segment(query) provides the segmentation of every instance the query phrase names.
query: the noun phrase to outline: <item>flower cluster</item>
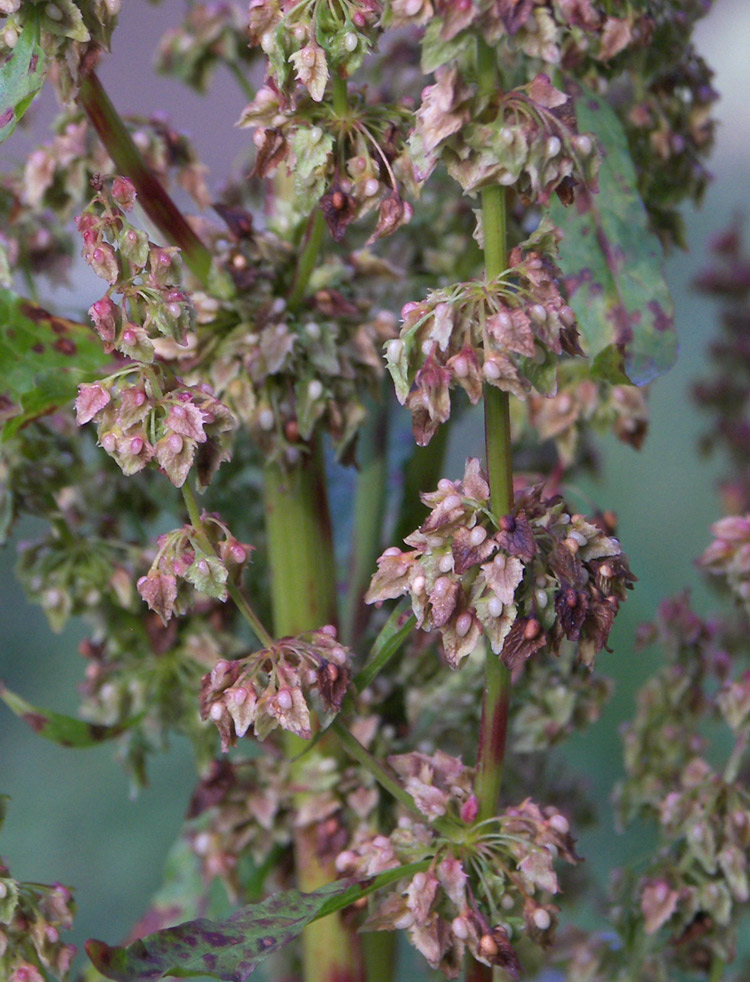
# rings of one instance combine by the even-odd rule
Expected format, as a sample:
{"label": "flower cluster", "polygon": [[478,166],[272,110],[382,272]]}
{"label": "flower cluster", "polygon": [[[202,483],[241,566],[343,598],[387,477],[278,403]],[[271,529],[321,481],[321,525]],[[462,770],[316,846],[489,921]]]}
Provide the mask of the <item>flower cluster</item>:
{"label": "flower cluster", "polygon": [[238,125],[255,129],[253,139],[258,151],[254,173],[261,177],[267,176],[283,163],[293,179],[295,220],[306,216],[319,201],[332,236],[339,242],[352,221],[377,209],[378,221],[369,241],[388,235],[411,219],[412,208],[404,196],[417,190],[412,166],[405,144],[405,130],[412,113],[407,105],[369,104],[361,92],[351,92],[345,120],[340,118],[326,103],[319,105],[309,96],[290,101],[270,82],[259,89],[254,99],[243,112]]}
{"label": "flower cluster", "polygon": [[[547,897],[560,889],[552,862],[558,857],[574,864],[577,860],[567,818],[551,806],[542,810],[528,799],[468,834],[461,848],[439,836],[434,828],[404,815],[391,835],[375,834],[364,825],[337,859],[339,872],[367,877],[410,863],[427,861],[424,870],[394,883],[363,925],[365,930],[405,929],[412,944],[422,953],[434,969],[439,967],[448,978],[458,976],[466,949],[483,964],[502,966],[516,980],[521,968],[510,940],[524,933],[542,944],[551,942],[558,908]],[[477,801],[471,793],[472,772],[457,759],[439,751],[433,755],[410,753],[388,759],[414,798],[417,807],[429,821],[449,812],[469,825],[476,819]]]}
{"label": "flower cluster", "polygon": [[621,441],[639,449],[645,439],[648,427],[648,405],[644,389],[633,385],[617,384],[580,376],[574,362],[563,362],[558,369],[559,386],[556,395],[541,396],[532,392],[527,401],[529,422],[534,428],[538,440],[554,440],[560,464],[566,468],[580,462],[586,455],[585,435],[590,428],[599,431],[611,429]]}
{"label": "flower cluster", "polygon": [[714,523],[711,528],[714,539],[697,562],[710,573],[725,576],[729,586],[738,599],[750,610],[750,513],[740,516],[727,516]]}
{"label": "flower cluster", "polygon": [[[148,363],[154,360],[154,336],[171,338],[183,345],[187,343],[187,332],[195,323],[195,313],[191,297],[180,287],[181,273],[178,248],[153,245],[145,233],[133,227],[125,218],[125,212],[132,211],[136,196],[135,188],[127,178],[115,177],[109,195],[102,187],[89,210],[77,217],[76,224],[83,241],[83,256],[96,274],[110,284],[107,294],[91,306],[89,314],[107,350],[116,350],[131,358]],[[121,294],[122,301],[119,305],[111,299],[114,293]]]}
{"label": "flower cluster", "polygon": [[173,75],[199,92],[204,93],[216,68],[223,64],[241,72],[252,58],[247,46],[245,19],[234,2],[197,2],[190,6],[181,25],[170,30],[161,38],[156,56],[156,67],[159,72]]}
{"label": "flower cluster", "polygon": [[550,65],[578,64],[585,57],[605,64],[628,47],[641,48],[651,35],[653,23],[649,15],[636,8],[627,0],[618,7],[619,17],[605,13],[590,0],[537,0],[533,3],[447,3],[440,0],[393,0],[391,7],[394,25],[428,25],[423,44],[428,67],[445,62],[448,57],[465,58],[470,51],[476,36],[482,36],[493,47],[506,37],[514,50],[533,60],[540,60]]}
{"label": "flower cluster", "polygon": [[[624,732],[627,777],[618,789],[618,808],[623,821],[647,815],[658,824],[661,849],[642,876],[623,876],[616,893],[622,936],[631,936],[636,928],[655,940],[663,929],[671,939],[669,946],[652,945],[660,958],[705,972],[715,958],[733,959],[738,918],[750,895],[750,798],[740,773],[746,765],[747,726],[750,715],[750,678],[747,671],[732,677],[732,649],[743,649],[747,623],[740,625],[735,639],[729,625],[705,622],[693,612],[685,595],[663,603],[656,622],[641,631],[642,642],[659,641],[667,654],[667,665],[639,692],[637,715]],[[711,717],[726,724],[735,742],[722,771],[707,762],[712,756],[702,723]]]}
{"label": "flower cluster", "polygon": [[286,310],[286,303],[280,297],[255,313],[255,323],[242,322],[216,344],[208,374],[217,394],[249,429],[258,448],[267,458],[286,465],[298,461],[301,441],[308,440],[319,427],[324,426],[339,455],[345,454],[366,414],[362,395],[369,390],[373,394],[385,370],[380,353],[382,343],[396,332],[393,318],[384,311],[371,316],[334,289],[317,290],[307,316],[301,317]]}
{"label": "flower cluster", "polygon": [[425,181],[440,159],[465,192],[472,195],[482,188],[495,184],[514,186],[523,199],[545,205],[555,192],[566,205],[572,202],[576,185],[580,183],[595,191],[599,158],[595,141],[591,136],[577,133],[575,113],[570,97],[553,86],[547,76],[540,74],[530,84],[505,92],[479,96],[463,78],[457,65],[438,69],[435,84],[425,88],[410,145],[418,177]]}
{"label": "flower cluster", "polygon": [[441,423],[450,417],[450,388],[461,387],[474,405],[481,399],[483,382],[523,398],[533,389],[544,395],[553,395],[557,388],[558,356],[562,354],[581,355],[575,315],[560,293],[560,272],[549,256],[561,233],[545,220],[528,240],[511,252],[509,269],[492,282],[472,281],[430,292],[424,301],[407,303],[402,310],[403,323],[399,337],[386,345],[386,361],[394,381],[397,398],[411,410],[415,439],[420,446],[428,443]]}
{"label": "flower cluster", "polygon": [[295,80],[300,82],[316,102],[322,102],[330,72],[345,78],[354,73],[376,41],[383,5],[381,0],[341,0],[334,4],[319,0],[290,4],[277,0],[251,0],[249,8],[249,32],[251,45],[259,45],[267,56],[269,73],[275,85],[283,92],[293,95]]}
{"label": "flower cluster", "polygon": [[336,628],[329,626],[294,637],[281,638],[271,647],[257,651],[247,657],[231,661],[220,660],[208,675],[204,677],[200,703],[202,717],[215,723],[221,735],[222,747],[225,751],[252,728],[257,739],[262,741],[278,726],[305,739],[310,739],[312,735],[308,698],[312,690],[316,692],[325,711],[335,712],[339,710],[351,677],[349,666],[351,656],[348,650],[336,640]]}
{"label": "flower cluster", "polygon": [[55,0],[49,3],[42,0],[3,0],[0,10],[3,30],[0,34],[0,60],[4,60],[7,50],[15,47],[22,32],[34,23],[38,24],[40,45],[45,55],[55,66],[50,74],[62,102],[71,103],[77,93],[79,72],[91,66],[101,48],[109,49],[112,32],[116,24],[122,0],[94,0],[85,6],[85,15],[74,0]]}
{"label": "flower cluster", "polygon": [[136,473],[154,461],[177,488],[184,484],[192,466],[196,464],[199,484],[207,485],[221,462],[230,458],[224,444],[225,435],[236,427],[232,413],[207,390],[210,386],[190,387],[174,378],[162,386],[153,370],[136,364],[95,383],[81,385],[75,404],[79,426],[93,420],[96,424],[99,443],[116,462],[126,476]]}
{"label": "flower cluster", "polygon": [[[8,982],[45,982],[49,973],[63,982],[69,977],[69,968],[76,951],[75,946],[60,941],[60,931],[72,929],[74,909],[71,891],[61,884],[46,885],[20,882],[11,877],[9,870],[0,861],[0,975]],[[3,810],[0,806],[0,824]]]}
{"label": "flower cluster", "polygon": [[228,598],[227,583],[231,576],[238,578],[244,565],[248,560],[253,547],[239,542],[231,533],[225,523],[218,516],[205,514],[201,515],[201,528],[197,531],[191,524],[160,536],[157,542],[158,551],[147,574],[137,581],[138,592],[151,609],[158,613],[164,624],[176,613],[183,614],[192,606],[196,592],[224,601]]}
{"label": "flower cluster", "polygon": [[713,453],[718,447],[728,455],[731,463],[731,477],[720,484],[725,512],[735,514],[750,511],[750,466],[747,450],[750,421],[747,416],[750,403],[750,260],[739,226],[735,224],[718,236],[713,245],[714,263],[699,276],[696,283],[699,290],[721,300],[723,307],[721,314],[721,335],[708,348],[713,374],[700,380],[694,389],[694,397],[699,405],[712,414],[712,425],[701,441],[702,450]]}
{"label": "flower cluster", "polygon": [[468,461],[463,481],[440,480],[437,491],[422,497],[432,511],[420,529],[405,538],[412,551],[389,548],[381,557],[366,598],[370,604],[408,594],[420,628],[440,631],[446,660],[455,669],[475,649],[482,635],[510,670],[519,669],[530,656],[544,649],[557,653],[564,638],[578,642],[579,658],[588,666],[605,645],[617,610],[633,580],[619,543],[578,514],[570,515],[561,499],[542,500],[542,486],[530,487],[519,494],[512,512],[495,521],[489,511],[489,487],[476,458]]}

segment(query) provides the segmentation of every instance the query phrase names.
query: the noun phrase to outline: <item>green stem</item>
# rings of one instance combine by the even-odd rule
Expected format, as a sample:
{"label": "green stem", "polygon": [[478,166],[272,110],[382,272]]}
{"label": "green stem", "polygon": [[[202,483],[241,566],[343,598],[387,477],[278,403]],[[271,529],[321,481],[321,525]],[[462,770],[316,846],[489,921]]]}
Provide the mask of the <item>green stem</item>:
{"label": "green stem", "polygon": [[351,554],[347,589],[342,618],[342,640],[349,645],[354,645],[367,623],[369,609],[364,603],[363,598],[380,551],[385,508],[388,471],[387,452],[387,429],[388,415],[383,400],[378,404],[370,403],[368,420],[358,434],[358,453],[360,464],[355,497]]}
{"label": "green stem", "polygon": [[[262,623],[249,602],[238,585],[227,582],[227,590],[239,611],[250,626],[262,647],[267,648],[273,646],[273,639]],[[216,551],[205,532],[193,490],[186,482],[182,488],[183,497],[192,527],[199,533],[201,546],[207,554],[217,556]]]}
{"label": "green stem", "polygon": [[138,194],[139,203],[154,224],[167,239],[180,248],[184,262],[202,284],[207,285],[212,261],[211,254],[192,229],[155,176],[146,165],[117,111],[109,99],[94,71],[81,75],[78,101],[102,141],[118,172],[132,180]]}
{"label": "green stem", "polygon": [[[426,817],[418,808],[412,797],[363,745],[351,734],[340,718],[336,718],[328,729],[335,734],[346,753],[355,760],[374,777],[377,782],[397,801],[424,823]],[[429,824],[444,836],[452,839],[458,827],[450,819],[436,818]]]}
{"label": "green stem", "polygon": [[306,241],[298,261],[293,280],[289,300],[289,307],[293,310],[299,307],[304,297],[311,275],[315,268],[325,232],[325,219],[321,208],[316,208],[309,223]]}
{"label": "green stem", "polygon": [[[479,802],[478,820],[489,819],[496,814],[501,785],[507,733],[511,680],[510,673],[495,654],[487,648],[475,791]],[[489,480],[491,509],[496,521],[511,510],[513,503],[512,469],[509,400],[508,394],[486,384],[484,388],[485,438],[487,470]],[[507,263],[506,222],[506,191],[497,184],[482,190],[482,217],[486,279],[491,282],[505,270]],[[494,90],[498,83],[494,53],[481,38],[477,50],[478,75],[480,91],[487,93]]]}
{"label": "green stem", "polygon": [[714,955],[711,965],[709,978],[709,982],[721,982],[724,973],[725,965],[724,959]]}
{"label": "green stem", "polygon": [[348,111],[348,84],[346,79],[334,74],[332,81],[332,105],[335,114],[340,117],[344,117]]}

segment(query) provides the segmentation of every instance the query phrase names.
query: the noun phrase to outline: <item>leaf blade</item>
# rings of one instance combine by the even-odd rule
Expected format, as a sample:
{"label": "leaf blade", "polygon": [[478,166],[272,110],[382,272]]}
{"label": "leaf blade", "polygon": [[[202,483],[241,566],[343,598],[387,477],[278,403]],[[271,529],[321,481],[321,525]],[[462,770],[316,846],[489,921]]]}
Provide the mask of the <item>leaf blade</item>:
{"label": "leaf blade", "polygon": [[66,404],[75,398],[79,383],[97,380],[110,358],[89,326],[51,314],[43,308],[8,289],[0,288],[0,363],[4,366],[0,387],[0,422],[3,442],[14,435],[24,424]]}
{"label": "leaf blade", "polygon": [[42,87],[45,75],[45,58],[39,42],[39,25],[38,16],[34,15],[28,17],[24,27],[12,52],[0,69],[0,143],[6,141],[12,134],[20,120]]}
{"label": "leaf blade", "polygon": [[573,207],[566,209],[557,201],[551,207],[551,219],[564,230],[558,259],[588,354],[592,360],[612,344],[624,354],[625,371],[630,381],[641,386],[670,370],[677,356],[677,346],[672,299],[663,274],[663,252],[657,237],[649,230],[647,214],[637,189],[637,178],[620,121],[607,102],[587,90],[575,103],[580,130],[596,133],[602,148],[598,196],[580,192]]}
{"label": "leaf blade", "polygon": [[132,717],[120,724],[109,726],[89,722],[35,706],[16,693],[10,690],[0,680],[0,698],[14,714],[28,723],[37,734],[63,746],[77,749],[88,748],[120,735],[143,718],[143,714]]}

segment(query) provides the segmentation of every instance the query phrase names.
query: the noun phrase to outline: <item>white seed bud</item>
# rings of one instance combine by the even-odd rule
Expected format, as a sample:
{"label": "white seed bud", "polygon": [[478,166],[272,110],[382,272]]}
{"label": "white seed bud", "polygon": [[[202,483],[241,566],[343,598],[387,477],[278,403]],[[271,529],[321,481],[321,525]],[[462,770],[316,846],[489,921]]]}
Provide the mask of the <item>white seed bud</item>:
{"label": "white seed bud", "polygon": [[378,193],[379,187],[379,181],[375,178],[369,178],[365,183],[364,188],[364,192],[366,197],[372,197]]}
{"label": "white seed bud", "polygon": [[496,618],[501,616],[504,606],[501,600],[496,596],[492,596],[489,601],[488,605],[488,609],[491,616]]}
{"label": "white seed bud", "polygon": [[5,29],[3,35],[3,39],[5,44],[8,48],[13,49],[17,43],[19,35],[15,28],[10,26]]}
{"label": "white seed bud", "polygon": [[514,899],[512,895],[508,893],[504,893],[501,899],[501,906],[504,910],[508,911],[513,908],[515,903]]}
{"label": "white seed bud", "polygon": [[469,538],[470,544],[475,547],[483,543],[487,536],[487,530],[482,526],[475,526],[471,531]]}
{"label": "white seed bud", "polygon": [[576,530],[571,530],[569,534],[570,538],[572,538],[577,542],[579,546],[584,547],[587,545],[588,541],[585,535],[580,532]]}
{"label": "white seed bud", "polygon": [[215,722],[219,721],[222,717],[224,713],[223,705],[219,702],[215,702],[211,707],[209,713],[210,718]]}
{"label": "white seed bud", "polygon": [[401,551],[398,547],[392,546],[394,547],[389,547],[382,553],[383,557],[392,557],[401,555]]}
{"label": "white seed bud", "polygon": [[588,156],[592,150],[592,140],[585,134],[573,136],[573,143],[576,150],[583,156]]}
{"label": "white seed bud", "polygon": [[533,916],[534,923],[539,930],[545,931],[550,927],[551,919],[549,912],[541,907],[535,910]]}
{"label": "white seed bud", "polygon": [[463,612],[456,620],[456,632],[458,636],[462,638],[466,636],[471,629],[473,622],[472,615],[467,612]]}
{"label": "white seed bud", "polygon": [[440,576],[435,582],[432,593],[439,598],[445,596],[450,588],[451,584],[451,579],[446,576]]}
{"label": "white seed bud", "polygon": [[275,700],[278,707],[283,710],[288,710],[292,708],[293,702],[292,696],[290,690],[287,688],[281,688],[277,694]]}
{"label": "white seed bud", "polygon": [[467,357],[460,355],[456,357],[453,363],[453,368],[455,375],[459,378],[466,378],[469,373],[469,363]]}
{"label": "white seed bud", "polygon": [[562,146],[560,139],[556,136],[550,136],[546,142],[546,153],[548,157],[553,157],[558,154]]}
{"label": "white seed bud", "polygon": [[453,567],[453,559],[452,554],[446,554],[439,559],[438,567],[441,573],[446,573],[452,571]]}
{"label": "white seed bud", "polygon": [[413,923],[414,919],[412,914],[408,911],[406,912],[394,920],[393,925],[396,930],[403,930],[409,928]]}
{"label": "white seed bud", "polygon": [[274,412],[269,408],[263,408],[258,415],[258,423],[261,429],[267,432],[271,431],[274,426]]}
{"label": "white seed bud", "polygon": [[406,15],[410,17],[415,16],[419,13],[422,7],[423,0],[407,0],[404,10]]}
{"label": "white seed bud", "polygon": [[448,511],[461,507],[461,498],[456,494],[449,494],[443,501],[443,508]]}
{"label": "white seed bud", "polygon": [[548,823],[551,828],[563,835],[565,835],[569,832],[570,826],[568,821],[565,816],[559,813],[555,813],[548,819]]}
{"label": "white seed bud", "polygon": [[317,144],[322,139],[323,135],[323,131],[321,127],[317,126],[313,126],[310,131],[310,138],[313,144]]}
{"label": "white seed bud", "polygon": [[424,590],[426,581],[424,576],[420,574],[415,577],[411,585],[412,592],[419,594]]}
{"label": "white seed bud", "polygon": [[46,15],[53,21],[61,22],[64,18],[64,14],[56,4],[50,2],[46,4],[45,11]]}
{"label": "white seed bud", "polygon": [[321,330],[319,325],[313,321],[309,321],[304,328],[305,332],[311,340],[318,340],[321,336]]}
{"label": "white seed bud", "polygon": [[344,46],[347,51],[351,52],[355,51],[358,45],[358,40],[357,35],[353,32],[347,32],[344,37]]}
{"label": "white seed bud", "polygon": [[391,339],[386,345],[386,356],[389,362],[396,362],[400,359],[404,349],[403,342],[397,339]]}
{"label": "white seed bud", "polygon": [[437,488],[441,491],[446,492],[451,492],[455,490],[455,486],[453,482],[446,478],[441,478],[438,482]]}
{"label": "white seed bud", "polygon": [[462,916],[458,916],[453,920],[451,925],[454,936],[458,939],[464,941],[468,939],[470,933],[469,924],[466,918]]}
{"label": "white seed bud", "polygon": [[513,185],[516,181],[516,177],[512,173],[508,171],[504,171],[498,178],[498,184],[505,186],[509,186]]}
{"label": "white seed bud", "polygon": [[498,365],[493,361],[486,361],[483,366],[483,373],[487,379],[497,380],[501,375],[501,371]]}
{"label": "white seed bud", "polygon": [[323,395],[323,385],[319,380],[315,379],[308,384],[308,395],[311,401],[316,401]]}
{"label": "white seed bud", "polygon": [[538,588],[535,592],[535,598],[537,605],[540,609],[546,608],[548,601],[548,597],[546,591]]}

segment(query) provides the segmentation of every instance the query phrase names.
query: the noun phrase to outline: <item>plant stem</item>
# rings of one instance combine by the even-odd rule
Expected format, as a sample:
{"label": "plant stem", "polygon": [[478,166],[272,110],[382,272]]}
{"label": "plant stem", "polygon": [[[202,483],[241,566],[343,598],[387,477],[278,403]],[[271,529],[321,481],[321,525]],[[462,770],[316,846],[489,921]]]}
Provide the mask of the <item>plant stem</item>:
{"label": "plant stem", "polygon": [[211,254],[192,229],[155,176],[146,165],[117,111],[109,99],[95,72],[81,75],[78,101],[100,138],[119,173],[131,180],[137,190],[139,203],[153,223],[167,239],[180,248],[184,262],[202,284],[207,285],[212,259]]}
{"label": "plant stem", "polygon": [[346,115],[348,111],[348,84],[346,79],[338,75],[334,75],[332,81],[332,104],[334,112],[337,116],[342,117]]}
{"label": "plant stem", "polygon": [[360,431],[358,439],[358,454],[360,462],[354,505],[354,518],[347,590],[343,609],[341,637],[344,643],[350,645],[356,642],[367,623],[369,609],[364,603],[363,598],[380,551],[385,507],[388,470],[387,455],[387,432],[388,416],[384,400],[377,404],[370,400],[367,421]]}
{"label": "plant stem", "polygon": [[[488,647],[487,651],[475,789],[479,802],[478,820],[485,820],[496,815],[501,783],[506,740],[511,679],[509,671]],[[485,441],[491,508],[496,521],[512,509],[513,497],[509,404],[508,394],[489,385],[484,385]],[[503,186],[490,186],[482,191],[482,215],[486,280],[491,281],[504,272],[507,262],[506,225],[506,195]],[[493,51],[479,38],[478,45],[478,71],[480,92],[491,92],[497,87],[498,81]]]}
{"label": "plant stem", "polygon": [[[291,635],[337,622],[336,581],[331,525],[328,512],[324,460],[319,441],[314,441],[309,455],[286,473],[274,464],[264,469],[264,490],[274,631],[277,636]],[[339,915],[333,914],[303,929],[304,982],[364,982],[363,958],[359,939],[345,927]],[[298,828],[295,832],[294,849],[297,885],[302,892],[310,892],[337,878],[332,860],[320,857],[315,825]],[[305,758],[298,757],[307,744],[292,734],[285,734],[285,747],[288,758],[297,758],[292,765],[292,779],[300,788],[305,786]],[[306,793],[301,790],[295,797],[296,806],[301,807]]]}
{"label": "plant stem", "polygon": [[299,258],[293,279],[289,301],[289,307],[293,310],[299,306],[304,296],[311,275],[317,262],[325,231],[325,219],[321,208],[316,208],[311,217],[309,222],[306,242]]}
{"label": "plant stem", "polygon": [[[249,602],[238,585],[231,583],[227,583],[227,590],[232,599],[240,612],[250,626],[262,647],[267,648],[273,644],[273,639],[262,623]],[[182,488],[183,499],[186,506],[192,527],[201,535],[201,546],[207,554],[216,556],[216,551],[205,533],[198,508],[192,488],[186,482]]]}

